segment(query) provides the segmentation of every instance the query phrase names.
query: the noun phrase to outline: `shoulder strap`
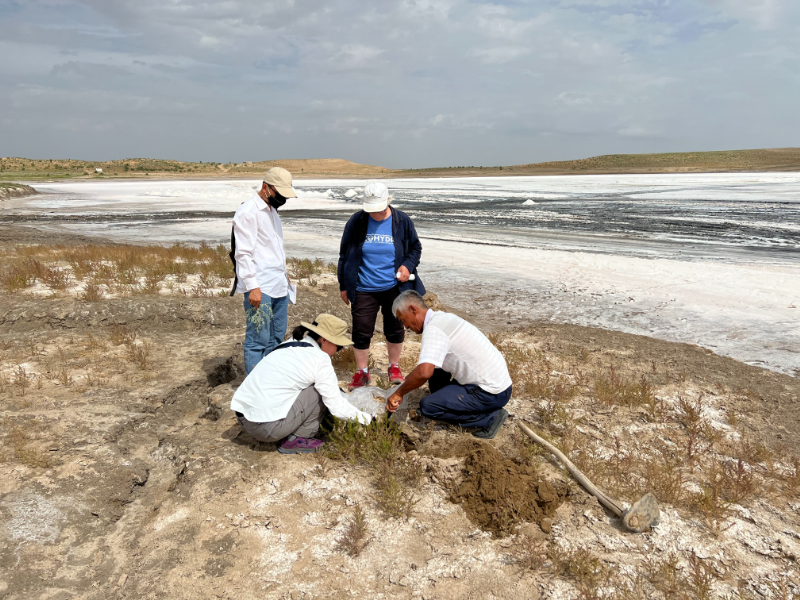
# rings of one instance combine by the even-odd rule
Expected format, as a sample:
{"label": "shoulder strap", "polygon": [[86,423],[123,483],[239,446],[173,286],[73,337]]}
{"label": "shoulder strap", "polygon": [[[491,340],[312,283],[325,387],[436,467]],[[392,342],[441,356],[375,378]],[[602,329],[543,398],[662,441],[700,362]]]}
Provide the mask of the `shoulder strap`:
{"label": "shoulder strap", "polygon": [[236,291],[238,280],[238,276],[236,272],[236,263],[235,254],[236,246],[235,233],[235,229],[232,225],[231,234],[231,249],[229,253],[229,258],[233,264],[234,270],[234,278],[231,292],[230,292],[229,296],[234,296]]}
{"label": "shoulder strap", "polygon": [[298,341],[292,341],[294,342],[285,343],[278,346],[273,349],[273,352],[280,349],[295,347],[312,347],[312,345],[306,342]]}

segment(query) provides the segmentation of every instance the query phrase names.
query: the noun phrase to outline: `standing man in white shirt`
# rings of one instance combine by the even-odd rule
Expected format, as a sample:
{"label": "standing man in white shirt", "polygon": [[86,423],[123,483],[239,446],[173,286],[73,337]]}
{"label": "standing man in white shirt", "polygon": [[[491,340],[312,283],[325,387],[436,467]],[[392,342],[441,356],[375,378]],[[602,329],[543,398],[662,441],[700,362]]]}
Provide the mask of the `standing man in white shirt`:
{"label": "standing man in white shirt", "polygon": [[244,347],[245,370],[248,375],[257,364],[279,344],[284,340],[288,321],[288,303],[294,301],[295,288],[290,283],[287,272],[281,221],[277,211],[289,199],[297,196],[292,187],[292,176],[286,169],[275,167],[266,172],[261,189],[238,208],[233,219],[233,236],[236,279],[235,293],[244,293],[244,306],[247,320]]}
{"label": "standing man in white shirt", "polygon": [[423,336],[418,364],[405,381],[387,400],[387,410],[392,413],[399,407],[404,395],[428,382],[431,394],[420,401],[420,411],[423,416],[467,428],[475,428],[473,436],[484,439],[493,439],[508,416],[508,412],[503,408],[511,397],[512,383],[504,357],[488,338],[473,325],[455,315],[429,309],[421,296],[412,290],[406,290],[394,300],[392,311],[405,327]]}

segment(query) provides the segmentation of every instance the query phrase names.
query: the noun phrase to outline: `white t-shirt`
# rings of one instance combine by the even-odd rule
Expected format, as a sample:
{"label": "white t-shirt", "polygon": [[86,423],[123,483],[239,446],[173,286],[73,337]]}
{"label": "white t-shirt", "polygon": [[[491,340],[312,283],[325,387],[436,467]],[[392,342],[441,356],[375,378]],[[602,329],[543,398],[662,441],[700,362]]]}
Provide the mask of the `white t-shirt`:
{"label": "white t-shirt", "polygon": [[330,358],[313,339],[306,337],[302,340],[310,347],[276,348],[258,363],[234,394],[231,403],[231,409],[244,415],[248,421],[259,423],[272,422],[285,418],[301,391],[312,385],[321,396],[323,402],[334,416],[341,419],[356,419],[363,424],[369,424],[371,415],[357,409],[342,396]]}
{"label": "white t-shirt", "polygon": [[428,363],[449,372],[460,385],[475,384],[488,393],[497,394],[504,391],[512,385],[505,360],[497,348],[472,324],[453,314],[429,310],[425,320],[422,336],[419,364]]}

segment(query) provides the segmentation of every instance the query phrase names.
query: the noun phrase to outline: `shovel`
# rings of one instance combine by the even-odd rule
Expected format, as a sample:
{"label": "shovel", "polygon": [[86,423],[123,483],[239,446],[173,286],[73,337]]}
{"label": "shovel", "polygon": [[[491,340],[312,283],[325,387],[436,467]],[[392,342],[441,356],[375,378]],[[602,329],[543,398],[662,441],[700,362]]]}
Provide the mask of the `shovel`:
{"label": "shovel", "polygon": [[640,533],[648,530],[658,524],[660,511],[658,503],[655,497],[649,493],[644,496],[627,509],[623,509],[621,504],[596,487],[565,455],[554,446],[539,436],[520,421],[517,426],[531,439],[551,452],[567,469],[580,484],[602,504],[622,520],[624,527],[630,531]]}

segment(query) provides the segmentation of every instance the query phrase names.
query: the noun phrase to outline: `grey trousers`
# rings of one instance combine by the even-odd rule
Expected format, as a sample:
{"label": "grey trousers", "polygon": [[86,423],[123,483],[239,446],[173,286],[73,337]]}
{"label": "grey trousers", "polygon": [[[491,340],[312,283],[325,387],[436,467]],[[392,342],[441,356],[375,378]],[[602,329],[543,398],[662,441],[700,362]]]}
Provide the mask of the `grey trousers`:
{"label": "grey trousers", "polygon": [[249,421],[242,416],[237,416],[238,421],[243,430],[256,439],[263,442],[276,442],[290,435],[306,438],[312,437],[317,433],[319,426],[327,411],[319,393],[313,386],[309,386],[300,392],[285,418],[271,422],[258,423]]}

